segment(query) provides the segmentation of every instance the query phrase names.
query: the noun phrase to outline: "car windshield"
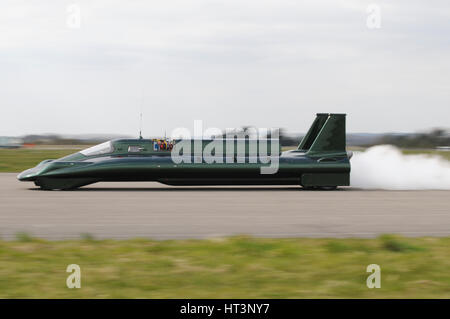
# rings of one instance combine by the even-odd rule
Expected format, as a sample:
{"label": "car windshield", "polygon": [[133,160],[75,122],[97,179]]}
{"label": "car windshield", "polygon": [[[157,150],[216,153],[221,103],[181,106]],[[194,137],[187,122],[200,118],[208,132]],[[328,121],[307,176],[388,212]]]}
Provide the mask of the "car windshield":
{"label": "car windshield", "polygon": [[110,153],[113,151],[113,147],[111,142],[110,141],[85,149],[79,152],[85,156],[101,155],[102,154]]}

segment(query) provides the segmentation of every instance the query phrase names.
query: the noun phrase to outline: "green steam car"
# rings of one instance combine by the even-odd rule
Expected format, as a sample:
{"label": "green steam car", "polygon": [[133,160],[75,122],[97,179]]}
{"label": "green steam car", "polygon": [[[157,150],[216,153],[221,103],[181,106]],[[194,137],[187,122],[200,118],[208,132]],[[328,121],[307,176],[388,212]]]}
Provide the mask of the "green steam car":
{"label": "green steam car", "polygon": [[170,185],[299,185],[311,189],[334,189],[338,186],[348,186],[350,182],[350,162],[351,152],[346,152],[345,114],[319,113],[305,136],[301,141],[297,149],[282,152],[277,139],[226,138],[221,139],[181,140],[176,141],[144,139],[118,139],[106,142],[59,159],[43,161],[35,167],[27,170],[18,175],[19,181],[32,181],[43,190],[68,190],[98,182],[117,181],[154,181]]}

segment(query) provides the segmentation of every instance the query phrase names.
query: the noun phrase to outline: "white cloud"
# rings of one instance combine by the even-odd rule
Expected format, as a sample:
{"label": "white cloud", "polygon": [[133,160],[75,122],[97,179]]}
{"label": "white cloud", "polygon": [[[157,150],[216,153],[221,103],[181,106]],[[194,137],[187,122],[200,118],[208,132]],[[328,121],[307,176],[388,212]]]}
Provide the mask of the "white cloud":
{"label": "white cloud", "polygon": [[[382,28],[370,31],[366,26],[367,5],[374,1],[262,1],[238,0],[216,1],[207,0],[131,1],[48,1],[3,0],[0,5],[0,91],[2,110],[0,121],[0,135],[46,132],[77,133],[133,133],[137,122],[142,88],[145,92],[145,125],[147,134],[159,134],[174,127],[192,125],[194,119],[202,118],[209,126],[227,127],[251,124],[258,126],[282,126],[294,131],[306,130],[316,112],[337,111],[349,113],[349,131],[407,131],[448,124],[450,95],[448,87],[450,72],[448,35],[450,31],[450,4],[446,1],[435,1],[432,6],[423,1],[378,1],[382,11]],[[82,16],[80,29],[66,28],[67,4],[80,4]]]}

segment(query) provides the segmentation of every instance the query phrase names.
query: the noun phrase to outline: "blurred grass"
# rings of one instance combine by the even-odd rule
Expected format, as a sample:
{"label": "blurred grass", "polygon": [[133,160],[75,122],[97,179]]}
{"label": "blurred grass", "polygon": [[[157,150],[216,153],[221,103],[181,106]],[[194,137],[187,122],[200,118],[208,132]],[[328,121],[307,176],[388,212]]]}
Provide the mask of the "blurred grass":
{"label": "blurred grass", "polygon": [[0,149],[0,172],[20,172],[27,169],[35,166],[44,160],[49,159],[56,159],[74,153],[78,151],[77,149],[63,149],[59,150],[55,149],[29,149],[24,148],[20,149]]}
{"label": "blurred grass", "polygon": [[[37,240],[21,234],[16,241],[0,241],[0,298],[237,298],[450,298],[450,238],[409,238],[387,235],[374,239],[263,239],[240,236],[220,239],[155,241],[143,239],[117,241],[111,240],[97,240],[85,234],[81,240],[56,241]],[[81,289],[67,289],[66,284],[66,267],[73,262],[81,267]],[[366,285],[366,266],[374,263],[381,266],[381,289],[368,289]]]}

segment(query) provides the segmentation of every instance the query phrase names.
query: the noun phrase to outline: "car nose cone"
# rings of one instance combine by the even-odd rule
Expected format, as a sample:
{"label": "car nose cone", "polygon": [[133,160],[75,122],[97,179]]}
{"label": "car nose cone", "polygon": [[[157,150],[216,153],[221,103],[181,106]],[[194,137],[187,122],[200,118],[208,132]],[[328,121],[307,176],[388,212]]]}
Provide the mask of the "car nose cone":
{"label": "car nose cone", "polygon": [[29,169],[20,173],[17,177],[18,180],[23,181],[29,180],[36,175],[33,169]]}
{"label": "car nose cone", "polygon": [[42,167],[36,166],[36,167],[26,170],[17,175],[17,179],[21,181],[31,181],[35,179],[39,174],[40,170],[41,172]]}

